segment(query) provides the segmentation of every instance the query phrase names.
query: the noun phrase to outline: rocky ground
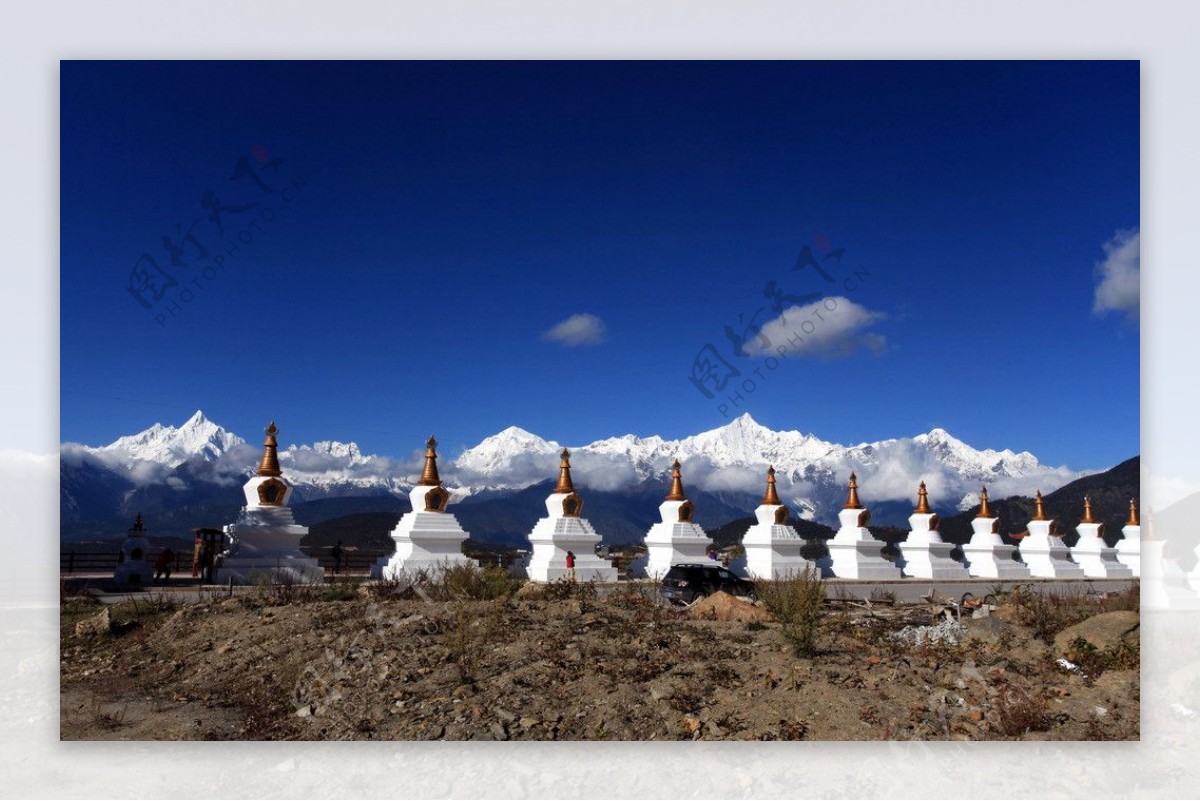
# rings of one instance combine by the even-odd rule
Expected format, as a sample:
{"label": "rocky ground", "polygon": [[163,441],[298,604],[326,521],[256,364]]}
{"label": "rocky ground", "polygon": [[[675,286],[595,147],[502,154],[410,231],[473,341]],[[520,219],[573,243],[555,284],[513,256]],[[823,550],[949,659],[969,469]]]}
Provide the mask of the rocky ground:
{"label": "rocky ground", "polygon": [[825,604],[813,655],[798,656],[787,631],[767,609],[721,595],[688,609],[661,606],[651,585],[607,592],[583,584],[528,588],[490,600],[446,600],[345,583],[315,589],[277,588],[183,604],[150,598],[105,608],[86,596],[64,596],[61,617],[61,735],[63,739],[450,739],[619,740],[1138,739],[1139,701],[1137,587],[1119,596],[1062,598],[1017,591],[1000,598],[988,615],[949,620],[941,602],[898,608],[885,602],[861,606]]}

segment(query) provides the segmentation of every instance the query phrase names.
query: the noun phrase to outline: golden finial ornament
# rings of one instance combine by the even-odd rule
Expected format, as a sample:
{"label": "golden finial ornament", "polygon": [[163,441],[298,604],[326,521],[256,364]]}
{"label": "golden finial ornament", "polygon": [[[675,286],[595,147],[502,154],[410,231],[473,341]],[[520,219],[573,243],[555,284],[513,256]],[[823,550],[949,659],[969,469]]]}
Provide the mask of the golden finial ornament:
{"label": "golden finial ornament", "polygon": [[914,511],[917,514],[931,514],[932,512],[928,500],[928,495],[925,482],[921,480],[919,487],[918,495],[919,495],[918,505]]}
{"label": "golden finial ornament", "polygon": [[264,452],[259,464],[257,472],[258,476],[270,476],[279,477],[282,473],[278,460],[277,447],[277,437],[278,429],[272,420],[265,430]]}
{"label": "golden finial ornament", "polygon": [[570,470],[570,451],[564,447],[560,454],[560,468],[558,482],[553,492],[557,494],[564,494],[573,493],[574,491]]}
{"label": "golden finial ornament", "polygon": [[134,523],[130,531],[136,532],[140,532],[144,531],[144,525],[142,516],[139,510]]}
{"label": "golden finial ornament", "polygon": [[687,500],[684,491],[681,478],[681,466],[679,460],[675,459],[672,465],[672,482],[669,494],[665,497],[667,501],[683,501]]}
{"label": "golden finial ornament", "polygon": [[1032,520],[1043,521],[1048,519],[1045,512],[1044,504],[1044,500],[1041,492],[1038,489],[1035,499],[1035,513]]}
{"label": "golden finial ornament", "polygon": [[981,501],[980,510],[976,517],[981,518],[988,518],[992,517],[989,502],[988,492],[987,491],[986,486],[982,486],[980,495]]}
{"label": "golden finial ornament", "polygon": [[851,472],[849,480],[849,492],[847,501],[844,509],[859,509],[863,508],[858,496],[858,490],[855,472]]}
{"label": "golden finial ornament", "polygon": [[773,465],[768,467],[767,476],[767,487],[762,502],[763,505],[781,505],[776,487],[775,470]]}
{"label": "golden finial ornament", "polygon": [[436,448],[438,444],[434,436],[431,435],[426,444],[425,462],[421,476],[418,485],[423,486],[440,486],[441,483],[437,467],[437,457]]}
{"label": "golden finial ornament", "polygon": [[1129,511],[1126,523],[1127,526],[1140,526],[1136,501],[1131,498],[1129,504]]}
{"label": "golden finial ornament", "polygon": [[1089,495],[1084,495],[1084,511],[1083,516],[1080,522],[1083,523],[1095,523],[1096,521],[1094,517],[1092,503]]}

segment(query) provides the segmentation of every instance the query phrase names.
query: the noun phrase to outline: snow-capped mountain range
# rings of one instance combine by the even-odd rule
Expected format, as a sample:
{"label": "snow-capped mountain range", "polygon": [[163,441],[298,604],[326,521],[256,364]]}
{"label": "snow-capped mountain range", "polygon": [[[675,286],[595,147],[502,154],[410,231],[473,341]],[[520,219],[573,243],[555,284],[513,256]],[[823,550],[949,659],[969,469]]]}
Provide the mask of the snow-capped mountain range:
{"label": "snow-capped mountain range", "polygon": [[198,411],[179,428],[156,423],[141,433],[121,437],[109,445],[92,450],[97,453],[111,454],[130,465],[138,461],[147,461],[162,464],[173,468],[194,457],[199,457],[207,461],[215,461],[231,448],[246,443],[243,439],[207,419],[202,411]]}
{"label": "snow-capped mountain range", "polygon": [[[939,428],[917,436],[850,445],[832,443],[798,431],[773,431],[745,414],[725,426],[677,440],[627,435],[571,447],[574,479],[580,487],[617,493],[666,481],[674,458],[683,464],[685,485],[717,496],[749,512],[762,494],[767,464],[775,465],[781,495],[802,517],[830,523],[840,507],[849,471],[857,471],[861,496],[868,503],[912,501],[919,481],[926,481],[935,504],[948,512],[975,504],[980,484],[987,484],[993,497],[1050,491],[1089,472],[1042,465],[1032,453],[973,448]],[[220,427],[199,411],[178,428],[159,424],[99,448],[69,443],[62,445],[62,517],[87,517],[83,500],[99,485],[121,487],[127,500],[156,486],[182,504],[201,488],[207,497],[241,497],[236,488],[255,469],[262,447]],[[363,454],[356,443],[326,442],[280,447],[279,459],[286,476],[295,484],[297,501],[346,496],[404,493],[414,484],[421,467],[420,450],[400,458]],[[440,473],[459,501],[517,491],[556,477],[561,444],[513,426],[454,456],[442,454]]]}

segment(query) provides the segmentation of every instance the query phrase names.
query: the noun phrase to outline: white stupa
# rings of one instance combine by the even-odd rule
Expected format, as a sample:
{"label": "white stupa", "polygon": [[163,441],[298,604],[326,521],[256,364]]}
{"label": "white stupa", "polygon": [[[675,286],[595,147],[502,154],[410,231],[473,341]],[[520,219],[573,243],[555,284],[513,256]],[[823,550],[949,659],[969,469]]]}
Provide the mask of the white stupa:
{"label": "white stupa", "polygon": [[672,485],[666,498],[659,508],[661,521],[652,525],[644,539],[648,551],[645,572],[648,578],[659,580],[674,564],[710,562],[708,552],[712,545],[712,541],[702,527],[693,522],[694,506],[686,497],[681,480],[681,465],[676,459],[672,466]]}
{"label": "white stupa", "polygon": [[1141,576],[1141,531],[1136,502],[1133,498],[1129,501],[1129,515],[1125,525],[1122,529],[1123,538],[1118,541],[1116,545],[1117,557],[1120,562],[1128,566],[1136,578]]}
{"label": "white stupa", "polygon": [[1030,571],[1027,565],[1014,559],[1018,546],[1005,544],[999,532],[1000,519],[992,516],[986,487],[981,487],[981,509],[972,522],[973,534],[970,541],[962,546],[969,576],[1007,580],[1017,580],[1030,577]]}
{"label": "white stupa", "polygon": [[[1193,551],[1196,555],[1198,560],[1191,571],[1186,574],[1187,582],[1196,595],[1200,595],[1200,544]],[[1193,602],[1200,600],[1200,597],[1194,597]]]}
{"label": "white stupa", "polygon": [[742,543],[746,556],[746,572],[750,578],[766,580],[780,579],[816,569],[814,563],[801,556],[801,549],[805,543],[797,531],[788,524],[790,513],[788,507],[781,503],[777,493],[774,467],[770,465],[767,472],[767,488],[761,504],[755,510],[756,523],[750,526],[743,538]]}
{"label": "white stupa", "polygon": [[1132,570],[1118,561],[1116,548],[1108,547],[1104,539],[1104,525],[1095,520],[1090,496],[1085,495],[1083,517],[1077,528],[1079,539],[1071,552],[1072,558],[1083,570],[1088,578],[1133,578]]}
{"label": "white stupa", "polygon": [[1045,578],[1084,578],[1085,574],[1082,568],[1071,560],[1071,550],[1063,543],[1056,522],[1046,517],[1042,495],[1039,490],[1036,494],[1036,505],[1035,514],[1028,524],[1028,534],[1021,540],[1019,548],[1022,559],[1029,568],[1031,576]]}
{"label": "white stupa", "polygon": [[1187,576],[1175,559],[1166,555],[1167,540],[1157,538],[1152,511],[1147,516],[1147,532],[1142,544],[1141,600],[1143,608],[1155,610],[1176,609],[1194,610],[1199,606],[1197,596],[1188,585]]}
{"label": "white stupa", "polygon": [[534,582],[549,583],[572,575],[566,564],[568,551],[575,558],[574,577],[577,581],[613,582],[617,580],[617,571],[611,563],[595,555],[595,546],[601,542],[601,538],[586,519],[579,517],[584,503],[574,489],[570,474],[569,451],[564,448],[560,455],[561,459],[558,483],[546,500],[547,516],[537,522],[529,535],[532,550],[527,570],[529,579]]}
{"label": "white stupa", "polygon": [[396,544],[395,552],[389,557],[382,558],[371,573],[390,580],[416,576],[419,572],[432,573],[457,565],[472,565],[476,563],[462,553],[462,544],[468,537],[454,516],[446,511],[451,495],[442,485],[437,468],[436,439],[431,435],[426,444],[425,462],[418,484],[408,493],[413,509],[401,517],[390,535]]}
{"label": "white stupa", "polygon": [[821,562],[822,573],[840,578],[879,580],[899,580],[902,576],[901,570],[883,557],[881,552],[885,544],[874,538],[867,527],[871,515],[859,501],[855,474],[851,473],[849,483],[849,495],[845,506],[839,514],[840,527],[833,538],[827,542],[830,556]]}
{"label": "white stupa", "polygon": [[273,420],[266,430],[263,454],[256,474],[243,485],[246,504],[235,523],[225,526],[224,531],[231,541],[230,547],[214,572],[214,583],[252,584],[259,581],[315,583],[324,581],[324,572],[316,560],[304,554],[299,547],[300,540],[308,533],[308,529],[295,523],[291,509],[287,505],[292,493],[292,486],[282,475],[278,460],[276,435],[278,431]]}
{"label": "white stupa", "polygon": [[153,583],[154,569],[149,557],[150,546],[140,511],[121,546],[120,560],[114,572],[114,584],[125,586],[148,586]]}
{"label": "white stupa", "polygon": [[955,546],[944,541],[938,531],[940,518],[930,509],[925,481],[921,481],[919,487],[919,500],[913,514],[909,517],[910,533],[900,546],[901,557],[898,563],[906,576],[929,579],[964,579],[969,577],[966,568],[950,556]]}

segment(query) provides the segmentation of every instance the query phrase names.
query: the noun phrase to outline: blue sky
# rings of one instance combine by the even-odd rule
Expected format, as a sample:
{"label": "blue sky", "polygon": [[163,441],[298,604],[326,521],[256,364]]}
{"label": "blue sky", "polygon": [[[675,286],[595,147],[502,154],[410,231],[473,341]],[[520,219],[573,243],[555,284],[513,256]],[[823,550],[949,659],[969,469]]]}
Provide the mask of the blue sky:
{"label": "blue sky", "polygon": [[[368,452],[407,454],[433,431],[451,453],[511,424],[572,444],[625,433],[679,437],[721,425],[747,410],[761,423],[848,444],[945,428],[975,446],[1032,450],[1046,463],[1106,467],[1139,452],[1139,321],[1120,309],[1096,312],[1097,265],[1122,254],[1113,237],[1139,227],[1139,70],[1137,62],[180,62],[176,63],[62,62],[61,75],[61,437],[97,445],[157,422],[180,424],[196,409],[252,440],[272,417],[286,443],[354,439]],[[831,318],[771,370],[763,355],[735,355],[724,331],[780,317],[764,291],[772,280],[783,294],[781,311],[812,295],[838,299]],[[696,359],[707,351],[741,373],[718,390],[718,377],[694,384]],[[827,283],[814,268],[792,269],[805,245],[834,280]],[[547,334],[577,314],[568,337]],[[173,266],[163,236],[181,249]]]}

